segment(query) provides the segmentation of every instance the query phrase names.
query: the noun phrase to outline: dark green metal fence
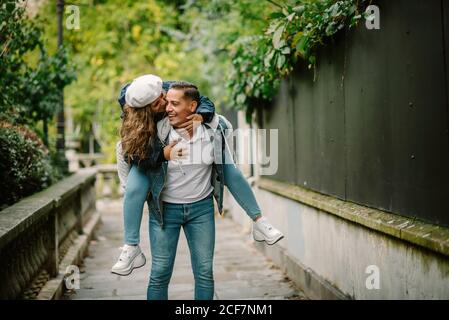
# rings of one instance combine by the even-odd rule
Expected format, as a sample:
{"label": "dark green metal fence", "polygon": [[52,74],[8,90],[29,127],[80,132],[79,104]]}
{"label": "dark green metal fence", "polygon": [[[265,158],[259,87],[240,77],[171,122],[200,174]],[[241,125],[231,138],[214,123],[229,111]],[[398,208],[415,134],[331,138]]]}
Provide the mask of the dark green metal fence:
{"label": "dark green metal fence", "polygon": [[263,111],[262,127],[279,129],[279,171],[273,178],[292,183],[346,200],[404,215],[416,217],[439,224],[449,225],[449,131],[448,102],[449,2],[442,0],[386,0],[376,2],[380,9],[380,30],[368,30],[362,22],[356,29],[345,31],[319,53],[315,82],[313,72],[301,66],[288,78],[283,81],[279,93],[271,107]]}

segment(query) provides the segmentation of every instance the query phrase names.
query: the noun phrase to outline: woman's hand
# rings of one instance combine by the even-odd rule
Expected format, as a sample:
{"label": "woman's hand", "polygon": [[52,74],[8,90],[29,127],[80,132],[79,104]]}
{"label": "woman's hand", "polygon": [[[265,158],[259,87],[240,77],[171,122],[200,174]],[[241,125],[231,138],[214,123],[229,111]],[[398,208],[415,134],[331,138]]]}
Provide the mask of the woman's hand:
{"label": "woman's hand", "polygon": [[174,141],[168,145],[163,148],[164,156],[165,160],[175,160],[182,159],[186,157],[187,157],[187,150],[185,147],[179,146],[177,144],[180,140],[181,139]]}
{"label": "woman's hand", "polygon": [[187,121],[179,125],[178,127],[183,129],[191,136],[192,136],[195,129],[199,126],[200,126],[203,121],[203,117],[199,114],[192,114],[187,117]]}

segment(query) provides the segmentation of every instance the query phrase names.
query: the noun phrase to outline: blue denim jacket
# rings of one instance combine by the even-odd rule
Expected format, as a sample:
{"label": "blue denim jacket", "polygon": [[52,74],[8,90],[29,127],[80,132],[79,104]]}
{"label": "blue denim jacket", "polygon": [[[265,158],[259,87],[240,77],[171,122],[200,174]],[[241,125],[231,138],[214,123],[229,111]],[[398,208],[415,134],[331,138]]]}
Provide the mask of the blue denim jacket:
{"label": "blue denim jacket", "polygon": [[[208,123],[203,124],[207,130],[211,132],[210,136],[213,144],[214,159],[211,180],[211,184],[214,190],[213,194],[216,200],[220,214],[222,214],[223,208],[223,194],[224,186],[223,165],[225,160],[226,140],[227,135],[232,128],[230,123],[223,116],[215,114],[212,120]],[[160,167],[148,170],[147,174],[150,180],[150,195],[147,200],[149,210],[150,214],[154,214],[157,220],[163,228],[164,225],[162,200],[161,199],[161,193],[165,185],[168,165],[168,161],[164,161]],[[158,131],[158,138],[165,146],[168,142],[169,134],[171,126],[167,117],[157,123]]]}

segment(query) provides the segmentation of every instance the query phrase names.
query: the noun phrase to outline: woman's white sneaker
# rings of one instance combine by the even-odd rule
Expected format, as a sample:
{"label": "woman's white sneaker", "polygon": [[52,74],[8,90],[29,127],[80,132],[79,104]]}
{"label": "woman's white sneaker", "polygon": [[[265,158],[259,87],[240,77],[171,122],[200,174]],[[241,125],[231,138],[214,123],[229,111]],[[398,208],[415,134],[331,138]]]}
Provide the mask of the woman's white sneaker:
{"label": "woman's white sneaker", "polygon": [[125,244],[121,249],[121,253],[118,260],[114,265],[111,270],[112,273],[117,274],[122,276],[126,276],[130,274],[135,268],[139,268],[145,265],[146,259],[138,244],[134,246]]}
{"label": "woman's white sneaker", "polygon": [[253,225],[253,234],[254,240],[261,242],[264,241],[271,246],[280,240],[285,236],[280,231],[272,226],[265,217],[263,217],[254,222]]}

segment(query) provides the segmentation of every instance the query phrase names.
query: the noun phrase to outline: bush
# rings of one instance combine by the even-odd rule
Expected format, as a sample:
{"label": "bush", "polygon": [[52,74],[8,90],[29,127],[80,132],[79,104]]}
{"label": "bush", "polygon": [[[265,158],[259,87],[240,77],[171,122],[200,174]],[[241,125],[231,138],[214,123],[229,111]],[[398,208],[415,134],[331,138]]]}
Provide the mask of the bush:
{"label": "bush", "polygon": [[0,199],[0,207],[1,209],[16,202],[22,198],[41,190],[47,187],[60,177],[59,173],[53,168],[48,152],[36,137],[28,134],[26,128],[18,128],[10,126],[0,126],[0,189],[2,192]]}

